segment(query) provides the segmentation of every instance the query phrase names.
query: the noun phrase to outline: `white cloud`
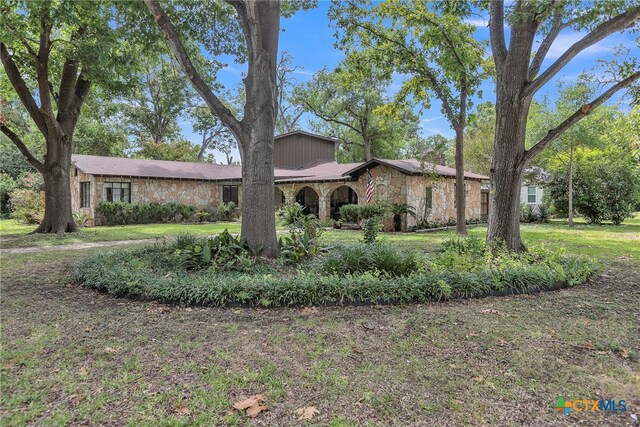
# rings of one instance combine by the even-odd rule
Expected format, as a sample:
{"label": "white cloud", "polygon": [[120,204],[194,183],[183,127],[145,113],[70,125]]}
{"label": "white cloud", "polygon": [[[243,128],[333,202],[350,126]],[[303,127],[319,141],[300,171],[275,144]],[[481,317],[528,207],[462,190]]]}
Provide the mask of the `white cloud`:
{"label": "white cloud", "polygon": [[426,123],[431,122],[442,119],[445,117],[443,116],[436,116],[438,117],[429,118],[425,118],[421,120],[422,122]]}
{"label": "white cloud", "polygon": [[483,18],[476,18],[474,19],[466,19],[465,18],[464,23],[472,25],[476,27],[488,27],[488,20]]}
{"label": "white cloud", "polygon": [[[586,35],[582,33],[574,33],[570,34],[559,34],[549,50],[546,59],[557,59],[573,45]],[[591,55],[605,53],[609,53],[613,51],[615,44],[611,39],[606,39],[588,48],[581,52],[581,55]]]}
{"label": "white cloud", "polygon": [[305,76],[312,76],[316,73],[315,72],[306,70],[307,69],[297,69],[293,71],[293,74],[297,74]]}

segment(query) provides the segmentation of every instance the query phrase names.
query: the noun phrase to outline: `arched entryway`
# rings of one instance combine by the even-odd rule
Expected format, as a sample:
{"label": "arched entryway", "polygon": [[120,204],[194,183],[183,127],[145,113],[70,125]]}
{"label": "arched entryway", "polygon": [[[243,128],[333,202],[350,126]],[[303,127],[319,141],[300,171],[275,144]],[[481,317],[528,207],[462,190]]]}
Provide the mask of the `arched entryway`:
{"label": "arched entryway", "polygon": [[315,190],[310,187],[304,187],[300,190],[299,190],[296,196],[296,202],[304,207],[304,213],[307,214],[319,215],[319,197]]}
{"label": "arched entryway", "polygon": [[279,188],[275,186],[275,203],[276,209],[280,209],[281,208],[286,204],[286,200],[284,192]]}
{"label": "arched entryway", "polygon": [[339,211],[342,206],[348,204],[358,204],[358,196],[356,192],[349,186],[344,185],[337,188],[331,193],[330,200],[330,214],[333,219],[339,219]]}

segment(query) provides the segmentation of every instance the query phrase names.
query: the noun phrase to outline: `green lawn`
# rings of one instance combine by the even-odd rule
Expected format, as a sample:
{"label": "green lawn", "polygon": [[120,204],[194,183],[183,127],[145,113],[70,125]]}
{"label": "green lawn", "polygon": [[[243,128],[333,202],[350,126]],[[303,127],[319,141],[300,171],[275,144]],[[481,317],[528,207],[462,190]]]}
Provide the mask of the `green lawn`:
{"label": "green lawn", "polygon": [[[271,309],[178,307],[117,298],[83,288],[72,282],[71,269],[78,258],[102,249],[1,255],[0,424],[9,426],[30,425],[327,425],[331,426],[392,425],[633,425],[630,413],[640,414],[640,243],[640,221],[634,219],[620,227],[580,225],[571,230],[561,223],[522,226],[525,242],[565,247],[568,251],[584,253],[603,263],[606,269],[593,283],[553,292],[528,295],[403,306],[359,306],[316,308]],[[626,413],[571,413],[565,417],[553,409],[558,398],[626,400]],[[127,237],[135,230],[147,237],[177,233],[187,228],[214,227],[194,234],[213,233],[229,225],[215,224],[211,226],[151,225],[82,230],[103,237],[106,229]],[[381,237],[400,246],[429,250],[453,233],[385,234]],[[234,401],[261,392],[269,409],[252,420],[232,408]],[[328,244],[361,239],[360,232],[331,231],[323,235]],[[298,421],[297,408],[315,406],[320,413],[310,422]],[[483,236],[485,228],[474,228],[470,234]]]}
{"label": "green lawn", "polygon": [[175,236],[181,233],[191,233],[197,235],[205,235],[219,233],[226,229],[232,232],[240,232],[240,222],[226,222],[199,224],[152,224],[81,228],[78,233],[68,233],[61,237],[54,235],[38,235],[28,234],[34,230],[36,226],[28,226],[20,224],[13,220],[0,220],[0,243],[3,248],[9,248],[33,246],[49,246],[90,242],[148,239],[158,239]]}

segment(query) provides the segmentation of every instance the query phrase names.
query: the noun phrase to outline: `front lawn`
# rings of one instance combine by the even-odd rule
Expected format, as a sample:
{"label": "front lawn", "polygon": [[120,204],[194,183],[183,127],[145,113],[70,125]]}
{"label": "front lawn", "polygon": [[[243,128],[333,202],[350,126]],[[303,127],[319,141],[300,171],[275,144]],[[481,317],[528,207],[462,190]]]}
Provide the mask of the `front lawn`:
{"label": "front lawn", "polygon": [[[71,281],[71,265],[87,253],[51,252],[3,255],[1,291],[2,333],[1,337],[0,424],[9,425],[304,425],[295,410],[313,405],[319,412],[309,425],[353,426],[368,425],[629,425],[640,410],[639,378],[640,336],[637,331],[640,314],[640,268],[627,260],[610,261],[604,274],[592,284],[542,294],[398,306],[361,306],[287,309],[189,308],[119,299],[81,287]],[[554,409],[558,399],[626,399],[626,413],[571,413],[565,417]],[[269,409],[252,420],[232,408],[233,403],[261,392]],[[597,247],[598,238],[584,243]],[[630,241],[620,243],[630,249]]]}
{"label": "front lawn", "polygon": [[[106,249],[1,255],[0,425],[305,425],[295,411],[313,405],[319,412],[308,425],[354,426],[367,425],[634,425],[630,415],[640,413],[640,335],[637,330],[640,313],[640,221],[634,219],[620,227],[579,225],[572,230],[561,224],[522,225],[525,242],[565,248],[567,252],[591,256],[606,268],[591,284],[538,294],[397,306],[392,305],[272,309],[185,307],[120,299],[79,286],[72,278],[72,269],[79,259]],[[604,399],[627,400],[625,413],[571,413],[565,417],[553,408],[559,399]],[[384,234],[380,237],[400,248],[433,249],[452,233],[420,234]],[[231,407],[236,401],[263,392],[268,410],[252,420]],[[324,243],[353,242],[363,238],[360,232],[325,232]],[[474,228],[470,234],[484,236],[484,228]]]}
{"label": "front lawn", "polygon": [[191,233],[197,235],[207,235],[221,233],[225,228],[232,232],[240,232],[240,222],[225,222],[194,224],[150,224],[80,228],[79,233],[68,233],[61,237],[49,234],[45,235],[40,234],[36,235],[30,234],[36,226],[28,226],[20,224],[13,220],[0,220],[0,243],[2,248],[10,248],[36,246],[51,246],[90,242],[148,239],[161,239],[175,236],[181,233]]}

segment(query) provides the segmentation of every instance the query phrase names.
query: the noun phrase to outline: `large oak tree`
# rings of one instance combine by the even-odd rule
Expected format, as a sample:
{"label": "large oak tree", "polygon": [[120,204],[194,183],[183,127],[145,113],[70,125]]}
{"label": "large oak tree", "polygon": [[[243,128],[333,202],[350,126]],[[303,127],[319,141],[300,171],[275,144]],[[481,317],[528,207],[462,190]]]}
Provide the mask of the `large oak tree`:
{"label": "large oak tree", "polygon": [[114,12],[113,5],[105,2],[79,2],[67,1],[51,2],[12,1],[3,3],[0,9],[0,56],[5,76],[0,76],[2,92],[0,97],[11,100],[18,99],[45,140],[45,153],[42,159],[36,156],[26,145],[20,132],[10,121],[0,117],[0,130],[12,141],[29,163],[43,175],[46,201],[44,219],[35,231],[43,233],[62,233],[78,230],[71,213],[70,171],[74,132],[84,103],[92,86],[97,82],[114,81],[113,76],[126,68],[129,60],[122,50],[127,46],[121,43],[118,30],[111,25]]}
{"label": "large oak tree", "polygon": [[359,51],[381,68],[404,78],[398,99],[412,98],[429,107],[433,96],[441,103],[441,110],[455,132],[456,200],[457,233],[466,234],[466,212],[463,147],[464,143],[464,132],[472,99],[485,75],[484,65],[484,45],[473,37],[475,28],[462,20],[471,10],[466,3],[452,1],[430,2],[419,0],[387,0],[372,5],[366,0],[351,0],[335,3],[330,14],[340,31],[338,45],[349,51]]}
{"label": "large oak tree", "polygon": [[[614,33],[637,27],[640,14],[640,7],[637,2],[601,1],[583,2],[547,0],[543,1],[519,0],[513,3],[506,4],[500,1],[490,1],[489,6],[489,24],[491,48],[496,70],[496,123],[493,160],[491,170],[491,199],[487,240],[491,242],[504,242],[509,249],[519,251],[527,249],[521,240],[519,222],[520,189],[524,168],[548,145],[616,93],[640,78],[640,71],[635,67],[620,67],[623,73],[617,81],[612,83],[598,96],[583,105],[548,132],[527,150],[525,146],[527,119],[531,103],[536,93],[561,72],[568,63],[580,53]],[[566,30],[586,33],[563,53],[544,68],[548,53],[561,32]],[[505,25],[509,26],[508,43],[505,33]]]}
{"label": "large oak tree", "polygon": [[[242,235],[253,248],[262,250],[263,255],[276,256],[279,252],[275,227],[275,210],[273,152],[277,107],[277,95],[276,78],[281,9],[281,1],[258,1],[254,0],[221,2],[216,1],[176,4],[163,6],[156,0],[145,0],[146,5],[160,28],[172,52],[182,67],[187,78],[212,112],[227,127],[237,140],[242,162]],[[218,95],[215,88],[202,77],[201,72],[195,64],[185,41],[189,35],[180,32],[168,10],[178,17],[182,11],[188,13],[189,25],[183,27],[197,43],[206,47],[210,41],[216,41],[212,34],[219,34],[221,38],[238,33],[242,34],[238,40],[229,42],[238,46],[238,52],[246,54],[247,72],[243,80],[246,97],[241,119],[232,112]],[[237,28],[227,19],[231,15],[229,5],[237,18]],[[287,1],[283,6],[288,13],[297,5]],[[219,21],[225,23],[224,28],[214,28]]]}

